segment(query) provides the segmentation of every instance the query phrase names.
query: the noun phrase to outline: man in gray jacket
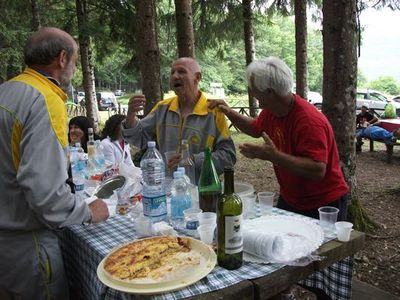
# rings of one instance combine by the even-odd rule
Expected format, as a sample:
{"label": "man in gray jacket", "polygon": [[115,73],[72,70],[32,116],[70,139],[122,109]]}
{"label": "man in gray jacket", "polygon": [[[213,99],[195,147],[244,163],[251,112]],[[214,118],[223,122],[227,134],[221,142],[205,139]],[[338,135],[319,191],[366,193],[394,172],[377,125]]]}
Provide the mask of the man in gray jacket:
{"label": "man in gray jacket", "polygon": [[67,118],[65,104],[67,97],[63,90],[68,87],[73,76],[77,59],[77,45],[71,36],[65,32],[56,28],[43,28],[33,34],[25,48],[24,57],[27,68],[19,75],[0,86],[0,179],[0,299],[69,299],[68,287],[57,237],[53,230],[70,225],[86,222],[94,223],[106,220],[109,214],[106,204],[98,198],[88,206],[85,201],[71,193],[69,186],[65,183],[67,178],[67,160],[66,156],[67,138]]}
{"label": "man in gray jacket", "polygon": [[[147,141],[152,140],[156,141],[160,152],[174,151],[178,153],[183,139],[187,140],[195,165],[196,184],[198,180],[204,156],[205,147],[209,147],[212,152],[212,158],[218,174],[221,174],[226,166],[233,166],[236,161],[235,147],[230,135],[225,116],[219,108],[209,109],[208,100],[205,94],[199,90],[199,84],[202,75],[199,64],[192,58],[186,57],[181,57],[172,64],[170,76],[170,87],[177,95],[158,102],[147,116],[140,121],[136,116],[137,112],[143,109],[146,100],[144,95],[137,95],[131,98],[129,102],[127,118],[124,126],[123,135],[129,142],[142,149],[147,146]],[[169,159],[168,166],[171,170],[177,166],[181,158],[179,153]]]}

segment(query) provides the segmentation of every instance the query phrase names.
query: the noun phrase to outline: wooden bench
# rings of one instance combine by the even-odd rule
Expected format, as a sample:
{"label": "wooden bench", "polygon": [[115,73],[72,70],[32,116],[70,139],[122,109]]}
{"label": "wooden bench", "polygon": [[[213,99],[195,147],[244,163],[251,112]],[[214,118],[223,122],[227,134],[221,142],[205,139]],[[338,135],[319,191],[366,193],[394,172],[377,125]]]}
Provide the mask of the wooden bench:
{"label": "wooden bench", "polygon": [[[383,140],[376,140],[368,139],[369,141],[369,147],[370,151],[374,151],[374,142],[382,143],[386,145],[387,161],[387,163],[391,163],[392,162],[393,152],[394,146],[400,146],[400,143],[398,142],[397,142],[393,144],[385,144]],[[368,138],[364,138],[362,139],[366,139]]]}

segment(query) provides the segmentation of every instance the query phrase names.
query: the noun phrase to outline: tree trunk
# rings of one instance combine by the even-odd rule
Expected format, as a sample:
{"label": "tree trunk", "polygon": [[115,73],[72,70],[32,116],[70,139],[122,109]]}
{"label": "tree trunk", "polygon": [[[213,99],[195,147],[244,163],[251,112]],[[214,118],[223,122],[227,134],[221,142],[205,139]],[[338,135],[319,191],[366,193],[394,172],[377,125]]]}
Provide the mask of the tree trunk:
{"label": "tree trunk", "polygon": [[323,98],[322,111],[329,119],[333,127],[338,147],[341,163],[345,178],[350,188],[350,198],[349,214],[357,229],[364,231],[370,229],[369,219],[362,208],[357,196],[357,183],[355,175],[356,162],[355,161],[355,131],[357,68],[357,34],[356,11],[356,0],[339,1],[323,0],[323,50]]}
{"label": "tree trunk", "polygon": [[91,50],[90,37],[88,31],[88,26],[87,22],[88,18],[87,1],[85,0],[76,0],[76,6],[78,23],[79,39],[79,44],[82,70],[84,91],[85,91],[85,97],[86,113],[87,117],[93,121],[96,133],[98,130],[99,121],[98,106],[95,91],[93,66],[91,59]]}
{"label": "tree trunk", "polygon": [[177,35],[178,57],[191,57],[195,58],[195,50],[193,29],[192,8],[192,0],[175,0],[176,29]]}
{"label": "tree trunk", "polygon": [[156,12],[154,0],[148,0],[146,1],[135,1],[137,26],[136,33],[137,31],[137,50],[142,78],[142,90],[146,98],[145,114],[148,114],[154,105],[161,97],[160,57],[160,53],[157,39],[156,26]]}
{"label": "tree trunk", "polygon": [[34,32],[38,30],[41,26],[40,20],[40,16],[38,2],[37,0],[30,0],[31,5],[32,17],[32,31]]}
{"label": "tree trunk", "polygon": [[[245,52],[246,60],[246,65],[248,65],[255,60],[255,43],[252,22],[252,6],[253,0],[243,0],[242,3],[243,13],[244,35]],[[256,100],[252,97],[250,93],[250,89],[248,87],[248,94],[250,114],[251,117],[256,117],[257,113],[256,108]]]}
{"label": "tree trunk", "polygon": [[294,0],[295,8],[295,28],[296,50],[296,93],[305,99],[307,99],[307,35],[307,0]]}

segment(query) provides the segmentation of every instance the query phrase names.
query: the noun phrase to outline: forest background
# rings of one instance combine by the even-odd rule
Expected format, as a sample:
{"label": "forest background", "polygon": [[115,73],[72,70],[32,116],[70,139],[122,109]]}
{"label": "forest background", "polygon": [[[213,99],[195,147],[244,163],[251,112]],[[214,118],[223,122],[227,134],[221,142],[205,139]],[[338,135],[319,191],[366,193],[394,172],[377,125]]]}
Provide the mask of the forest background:
{"label": "forest background", "polygon": [[[376,195],[379,185],[376,179],[386,183],[385,172],[390,172],[389,167],[379,161],[373,166],[370,161],[356,161],[354,145],[355,123],[355,91],[357,87],[370,87],[392,95],[400,94],[398,81],[389,76],[368,82],[361,70],[357,70],[357,42],[362,43],[362,26],[359,22],[359,13],[367,2],[400,9],[400,0],[365,1],[361,0],[336,1],[276,0],[269,1],[257,0],[138,0],[134,1],[122,0],[0,0],[0,83],[18,74],[23,68],[22,50],[27,37],[40,26],[54,26],[64,29],[80,41],[81,60],[73,84],[78,88],[85,84],[85,90],[90,90],[91,81],[82,82],[88,72],[93,72],[93,86],[98,91],[120,89],[130,93],[141,90],[147,84],[152,83],[164,92],[168,91],[170,63],[178,57],[179,45],[177,20],[179,16],[175,10],[175,4],[185,4],[191,8],[190,16],[194,34],[193,41],[196,55],[203,69],[202,89],[208,91],[212,82],[221,82],[228,96],[245,99],[247,90],[244,78],[244,72],[247,61],[243,39],[244,23],[251,20],[255,44],[255,57],[277,56],[283,59],[293,71],[299,69],[296,48],[299,44],[306,45],[306,65],[307,77],[303,81],[309,90],[321,92],[324,97],[322,111],[330,121],[334,130],[344,174],[351,189],[351,206],[358,208],[364,205],[377,223],[376,237],[367,236],[367,248],[360,259],[356,277],[374,284],[379,280],[381,286],[391,283],[386,289],[398,295],[399,279],[398,223],[391,213],[398,210],[397,206],[379,207],[378,213],[374,212],[376,198],[386,204],[390,199],[385,195]],[[323,28],[307,26],[307,42],[295,43],[296,25],[293,17],[295,4],[305,4],[310,18],[321,24],[321,3],[324,17]],[[153,53],[149,47],[146,57],[140,57],[151,32],[156,37],[159,71],[155,70],[151,77],[143,77],[144,70],[154,67]],[[371,229],[362,210],[356,209],[354,216],[360,216],[365,229]],[[155,20],[154,25],[146,31],[137,30],[139,21],[148,24]],[[87,108],[87,113],[97,112],[96,102],[93,98],[85,104],[96,104]],[[251,4],[252,16],[244,17],[244,4]],[[391,267],[390,273],[386,269],[381,271],[382,261]],[[259,179],[270,172],[260,168]],[[389,204],[397,203],[398,195],[394,193],[393,200]],[[374,178],[367,194],[365,184],[370,182]],[[397,177],[393,175],[391,185],[398,183]],[[393,245],[381,244],[382,239],[390,241]],[[384,253],[387,248],[391,249],[391,254]],[[398,174],[392,167],[391,174]],[[386,220],[390,220],[394,223],[387,225]],[[371,260],[376,260],[377,264],[371,264]],[[142,13],[137,13],[137,9],[142,9]],[[364,172],[366,167],[372,172]]]}
{"label": "forest background", "polygon": [[[128,93],[140,91],[142,85],[138,59],[136,51],[138,46],[135,29],[135,7],[128,1],[93,1],[87,1],[87,11],[89,18],[86,29],[91,38],[92,59],[96,89],[113,91],[118,89]],[[246,64],[240,1],[225,1],[226,5],[217,7],[226,11],[213,11],[213,5],[204,8],[204,1],[193,1],[193,25],[196,44],[196,57],[202,68],[203,78],[200,84],[202,90],[211,91],[211,82],[221,83],[227,97],[246,99],[247,89],[244,78],[244,72]],[[12,1],[0,0],[0,8],[4,11],[0,27],[0,83],[17,74],[23,69],[22,50],[26,39],[33,30],[35,20],[30,17],[35,6],[40,25],[61,27],[78,39],[78,28],[75,5],[75,1],[41,0],[18,0]],[[293,12],[288,4],[287,9],[275,9],[272,3],[269,7],[266,1],[260,1],[253,14],[253,26],[257,58],[276,56],[281,58],[295,71],[295,26]],[[168,81],[170,64],[177,56],[175,6],[172,0],[158,0],[156,6],[158,43],[160,50],[161,84],[163,92],[168,92],[169,88]],[[323,67],[323,52],[321,24],[321,13],[318,9],[319,1],[309,1],[310,18],[308,29],[307,61],[309,90],[322,93]],[[375,89],[390,95],[400,95],[400,84],[393,76],[384,76],[368,81],[359,68],[357,76],[357,86]],[[72,83],[76,90],[83,91],[82,70],[80,63]]]}

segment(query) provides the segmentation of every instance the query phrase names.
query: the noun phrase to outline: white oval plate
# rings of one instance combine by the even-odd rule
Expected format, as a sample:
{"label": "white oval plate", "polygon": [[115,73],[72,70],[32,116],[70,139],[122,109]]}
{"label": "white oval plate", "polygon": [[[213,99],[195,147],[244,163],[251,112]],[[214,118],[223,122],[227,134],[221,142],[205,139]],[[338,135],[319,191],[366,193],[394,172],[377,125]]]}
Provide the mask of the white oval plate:
{"label": "white oval plate", "polygon": [[307,239],[308,248],[303,250],[305,251],[305,255],[299,255],[297,252],[289,256],[283,257],[279,260],[279,259],[275,262],[282,262],[282,263],[294,261],[315,251],[322,245],[324,238],[324,234],[322,229],[319,225],[304,217],[286,216],[264,216],[262,217],[244,221],[244,230],[249,230],[259,232],[265,234],[288,236],[294,236]]}
{"label": "white oval plate", "polygon": [[181,289],[198,281],[209,274],[215,267],[217,259],[215,252],[207,245],[200,241],[189,237],[184,237],[189,239],[192,250],[197,252],[205,259],[205,263],[196,268],[192,268],[191,272],[181,279],[157,283],[140,283],[124,282],[121,280],[112,280],[104,270],[104,263],[108,255],[103,259],[98,266],[97,271],[97,275],[100,281],[107,286],[123,292],[135,294],[156,294],[168,292]]}

